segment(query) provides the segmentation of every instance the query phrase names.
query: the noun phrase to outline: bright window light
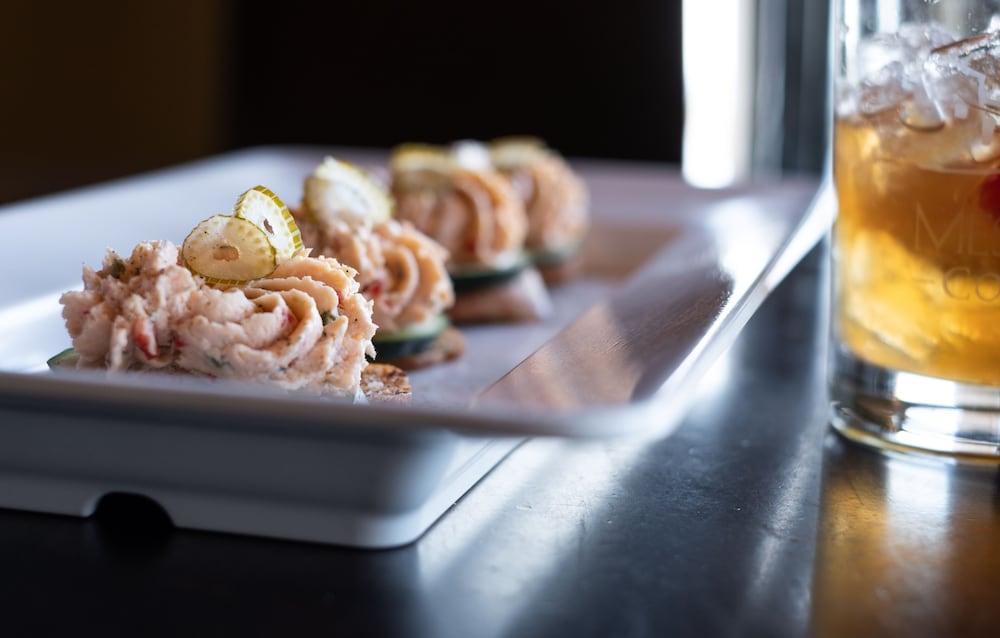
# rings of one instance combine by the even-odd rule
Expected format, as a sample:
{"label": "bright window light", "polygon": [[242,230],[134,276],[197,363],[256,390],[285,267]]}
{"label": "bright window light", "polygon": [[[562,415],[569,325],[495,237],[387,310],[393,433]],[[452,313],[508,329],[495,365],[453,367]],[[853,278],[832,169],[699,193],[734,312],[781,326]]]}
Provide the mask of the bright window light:
{"label": "bright window light", "polygon": [[754,54],[754,0],[683,0],[682,12],[683,68],[686,115],[683,140],[683,173],[686,180],[694,185],[709,188],[724,187],[747,178],[750,174],[752,145]]}

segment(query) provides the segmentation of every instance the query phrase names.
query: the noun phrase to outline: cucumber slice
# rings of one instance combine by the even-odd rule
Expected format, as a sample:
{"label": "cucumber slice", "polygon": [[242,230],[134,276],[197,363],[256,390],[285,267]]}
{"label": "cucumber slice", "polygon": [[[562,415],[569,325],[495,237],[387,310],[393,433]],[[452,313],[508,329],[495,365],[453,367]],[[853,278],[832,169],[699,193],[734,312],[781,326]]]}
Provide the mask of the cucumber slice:
{"label": "cucumber slice", "polygon": [[415,338],[419,338],[430,337],[435,338],[441,334],[444,330],[450,326],[450,321],[443,315],[437,315],[423,322],[409,326],[401,330],[393,332],[385,332],[379,331],[372,340],[377,344],[411,340]]}
{"label": "cucumber slice", "polygon": [[265,232],[246,219],[223,215],[216,215],[199,223],[184,240],[182,254],[185,265],[210,283],[224,285],[237,285],[269,275],[277,266],[275,249]]}
{"label": "cucumber slice", "polygon": [[431,346],[450,324],[449,320],[443,315],[439,315],[424,322],[411,326],[399,331],[390,333],[378,332],[373,339],[377,355],[375,360],[382,361],[391,360],[418,354]]}
{"label": "cucumber slice", "polygon": [[530,262],[528,255],[523,253],[507,266],[500,268],[486,268],[468,267],[456,268],[449,271],[453,286],[456,293],[467,292],[503,283],[521,273]]}
{"label": "cucumber slice", "polygon": [[50,370],[54,370],[62,368],[73,368],[78,360],[79,356],[75,349],[71,347],[55,355],[47,360],[47,364]]}
{"label": "cucumber slice", "polygon": [[531,252],[530,256],[532,261],[536,266],[543,267],[552,267],[560,265],[572,258],[578,251],[580,247],[579,243],[575,242],[567,245],[551,248],[542,249]]}
{"label": "cucumber slice", "polygon": [[320,223],[343,219],[350,221],[369,221],[376,223],[388,220],[391,216],[393,206],[392,199],[384,188],[365,171],[349,163],[326,157],[322,164],[306,179],[304,189],[304,202],[307,209]]}
{"label": "cucumber slice", "polygon": [[264,186],[258,185],[240,195],[234,207],[235,217],[247,220],[266,233],[278,259],[283,261],[293,256],[303,246],[300,232],[287,206],[276,194]]}

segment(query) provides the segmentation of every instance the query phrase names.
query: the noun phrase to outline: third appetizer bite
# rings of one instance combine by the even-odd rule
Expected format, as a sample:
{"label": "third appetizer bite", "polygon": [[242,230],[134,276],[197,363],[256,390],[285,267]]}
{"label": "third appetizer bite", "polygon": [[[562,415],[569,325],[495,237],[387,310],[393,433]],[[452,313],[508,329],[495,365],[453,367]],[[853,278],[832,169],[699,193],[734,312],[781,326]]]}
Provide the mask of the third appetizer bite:
{"label": "third appetizer bite", "polygon": [[126,259],[109,250],[101,269],[83,268],[84,290],[65,293],[60,300],[73,347],[50,360],[50,367],[100,368],[114,371],[157,371],[259,382],[287,389],[358,398],[370,389],[369,398],[398,398],[409,394],[409,383],[396,368],[368,364],[376,328],[372,320],[372,303],[362,296],[353,269],[331,258],[309,257],[287,208],[265,187],[255,187],[239,198],[234,215],[215,215],[199,223],[186,238],[181,249],[167,241],[148,241],[138,244]]}
{"label": "third appetizer bite", "polygon": [[378,327],[374,340],[378,360],[411,369],[439,363],[458,357],[464,350],[464,339],[443,314],[455,303],[454,290],[445,267],[448,251],[408,222],[391,219],[392,201],[385,189],[368,174],[349,163],[328,156],[305,181],[303,203],[294,213],[306,245],[321,255],[332,257],[357,270],[361,293],[374,303],[374,320]]}
{"label": "third appetizer bite", "polygon": [[448,269],[459,297],[450,315],[457,321],[511,321],[540,319],[551,311],[551,303],[540,275],[531,264],[525,246],[528,230],[528,219],[522,202],[508,180],[492,167],[488,151],[479,144],[461,144],[450,149],[423,145],[406,145],[394,151],[390,165],[393,195],[396,201],[396,217],[410,222],[446,247],[449,252]]}
{"label": "third appetizer bite", "polygon": [[585,183],[573,171],[561,155],[549,148],[539,139],[527,137],[508,137],[492,141],[489,146],[490,158],[493,166],[508,178],[524,205],[528,219],[527,247],[535,264],[549,283],[561,281],[571,275],[579,263],[577,256],[589,226],[589,197]]}

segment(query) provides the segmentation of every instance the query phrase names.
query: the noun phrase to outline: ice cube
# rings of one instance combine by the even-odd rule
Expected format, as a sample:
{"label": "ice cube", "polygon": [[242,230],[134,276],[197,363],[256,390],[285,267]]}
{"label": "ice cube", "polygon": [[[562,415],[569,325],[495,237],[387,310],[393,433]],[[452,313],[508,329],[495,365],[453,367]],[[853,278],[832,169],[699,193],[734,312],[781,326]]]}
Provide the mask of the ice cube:
{"label": "ice cube", "polygon": [[988,33],[971,37],[933,49],[924,64],[923,84],[930,96],[945,115],[962,119],[969,114],[969,108],[978,111],[1000,111],[1000,33]]}
{"label": "ice cube", "polygon": [[[932,355],[940,340],[939,332],[936,328],[939,308],[936,302],[943,276],[940,270],[931,262],[913,253],[894,236],[884,231],[860,231],[847,242],[841,242],[842,262],[846,266],[842,312],[857,326],[886,346],[914,361],[922,361]],[[922,285],[911,282],[931,282]]]}
{"label": "ice cube", "polygon": [[942,129],[946,123],[933,102],[922,92],[905,102],[900,110],[899,118],[903,125],[912,130],[919,132],[934,132]]}
{"label": "ice cube", "polygon": [[1000,31],[1000,14],[993,14],[988,24],[986,31],[990,33]]}
{"label": "ice cube", "polygon": [[907,52],[904,42],[895,34],[878,33],[862,41],[859,46],[858,61],[860,77],[865,81],[869,80],[881,73],[884,68],[894,64],[902,65]]}
{"label": "ice cube", "polygon": [[953,42],[958,39],[953,32],[942,25],[935,23],[924,24],[914,23],[904,23],[898,30],[897,37],[904,45],[908,49],[907,53],[914,54],[922,51],[926,52]]}
{"label": "ice cube", "polygon": [[865,116],[871,116],[899,106],[908,97],[909,93],[904,86],[904,67],[900,61],[893,61],[881,68],[862,83],[859,91],[857,104],[859,113]]}
{"label": "ice cube", "polygon": [[920,108],[913,114],[920,117],[922,127],[927,119],[935,117],[925,106],[933,102],[923,89],[923,61],[933,49],[954,41],[953,35],[943,26],[906,23],[896,33],[878,33],[866,39],[861,43],[857,62],[860,81],[842,91],[838,97],[838,113],[856,113],[868,118],[899,108],[905,100],[916,97]]}
{"label": "ice cube", "polygon": [[922,62],[932,50],[953,42],[958,38],[941,25],[904,23],[896,33],[877,33],[863,41],[859,48],[859,58],[860,74],[862,78],[869,79],[878,74],[886,67],[897,62],[903,65],[903,81],[914,84],[919,83]]}
{"label": "ice cube", "polygon": [[996,134],[985,140],[979,139],[972,143],[970,147],[970,152],[973,162],[980,164],[986,164],[995,165],[1000,158],[1000,135]]}

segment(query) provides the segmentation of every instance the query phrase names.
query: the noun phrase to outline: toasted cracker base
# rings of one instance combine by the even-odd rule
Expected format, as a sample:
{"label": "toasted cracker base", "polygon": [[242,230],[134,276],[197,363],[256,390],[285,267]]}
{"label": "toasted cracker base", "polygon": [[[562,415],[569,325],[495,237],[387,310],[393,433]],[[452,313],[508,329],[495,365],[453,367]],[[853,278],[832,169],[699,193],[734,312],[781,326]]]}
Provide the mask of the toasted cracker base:
{"label": "toasted cracker base", "polygon": [[378,363],[371,363],[362,371],[361,384],[361,389],[369,401],[393,401],[397,402],[410,400],[412,393],[412,388],[406,373],[401,369],[393,365]]}
{"label": "toasted cracker base", "polygon": [[452,360],[462,355],[465,350],[465,338],[456,328],[449,326],[424,350],[413,355],[390,360],[391,364],[406,370],[413,370],[432,366]]}
{"label": "toasted cracker base", "polygon": [[552,312],[552,303],[540,274],[535,268],[527,268],[515,277],[499,284],[457,294],[455,305],[448,312],[450,319],[456,323],[521,322],[541,320]]}

